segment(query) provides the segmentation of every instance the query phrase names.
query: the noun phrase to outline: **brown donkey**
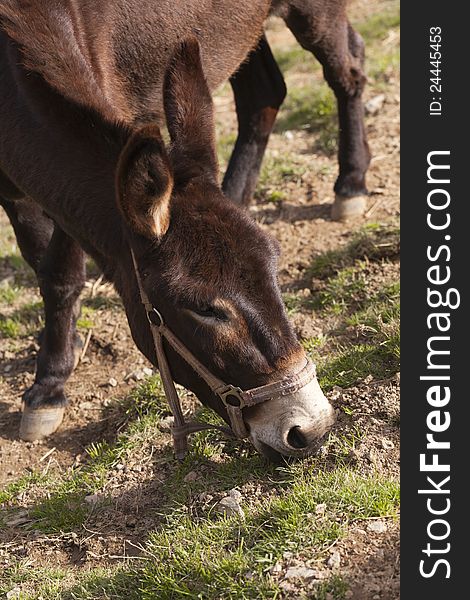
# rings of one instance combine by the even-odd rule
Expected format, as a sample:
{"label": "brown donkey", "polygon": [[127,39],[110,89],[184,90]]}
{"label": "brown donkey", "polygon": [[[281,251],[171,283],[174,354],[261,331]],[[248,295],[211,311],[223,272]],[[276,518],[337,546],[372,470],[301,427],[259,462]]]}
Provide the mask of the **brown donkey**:
{"label": "brown donkey", "polygon": [[[23,256],[37,273],[45,306],[46,319],[33,387],[24,393],[23,437],[30,439],[50,434],[59,426],[66,400],[63,387],[74,366],[79,295],[84,282],[84,250],[94,258],[122,296],[135,344],[156,365],[157,357],[132,260],[133,251],[146,295],[184,346],[219,380],[246,390],[297,377],[306,361],[286,316],[276,279],[277,245],[223,194],[217,183],[217,167],[210,91],[235,70],[258,40],[270,6],[267,2],[173,2],[171,7],[165,3],[121,1],[82,4],[57,0],[38,4],[3,0],[0,4],[0,168],[0,200],[12,222]],[[268,456],[303,455],[316,448],[333,421],[333,411],[313,377],[299,386],[292,385],[263,403],[243,409],[243,422],[254,445]],[[173,377],[230,422],[230,407],[167,341],[163,343]],[[276,107],[264,106],[253,112],[254,123],[263,126],[251,141],[240,122],[239,161],[234,178],[243,177],[242,163],[250,173],[243,190],[250,186],[272,124],[264,117]],[[238,75],[260,59],[256,50],[234,78],[234,88],[250,92]],[[172,143],[167,151],[157,128],[166,122]],[[269,50],[263,41],[259,51]]]}

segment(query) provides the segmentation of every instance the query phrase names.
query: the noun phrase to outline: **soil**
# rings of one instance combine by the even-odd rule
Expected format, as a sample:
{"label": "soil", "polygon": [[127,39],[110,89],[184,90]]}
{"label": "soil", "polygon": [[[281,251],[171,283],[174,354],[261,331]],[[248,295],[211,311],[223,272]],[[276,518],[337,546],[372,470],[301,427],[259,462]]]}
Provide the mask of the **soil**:
{"label": "soil", "polygon": [[[45,441],[31,443],[20,441],[17,436],[20,418],[21,394],[33,382],[37,340],[35,336],[17,340],[14,350],[10,339],[0,339],[0,489],[28,471],[66,472],[85,458],[84,449],[93,442],[114,439],[123,421],[123,415],[110,409],[137,384],[129,375],[149,365],[134,346],[126,320],[115,292],[108,284],[100,284],[95,272],[88,281],[83,294],[84,299],[103,298],[113,302],[94,313],[90,341],[86,352],[66,386],[70,405],[60,430]],[[396,223],[399,213],[399,84],[397,76],[390,76],[383,106],[376,115],[366,117],[367,132],[373,158],[368,175],[369,202],[366,214],[352,223],[332,222],[329,217],[336,167],[335,157],[312,151],[312,136],[304,130],[272,135],[269,147],[272,154],[290,152],[307,168],[297,181],[284,183],[281,189],[286,199],[275,203],[257,200],[250,210],[253,217],[279,240],[282,250],[280,278],[283,291],[293,291],[305,288],[304,270],[314,256],[347,243],[352,233],[367,222]],[[25,556],[35,565],[69,565],[75,568],[88,568],[140,552],[139,548],[157,519],[159,487],[169,468],[161,449],[170,443],[169,435],[163,434],[155,447],[139,449],[132,464],[114,474],[112,488],[119,491],[103,522],[88,521],[87,531],[79,539],[73,534],[51,536],[27,531],[20,525],[8,527],[0,533],[0,548]],[[399,444],[397,419],[399,409],[398,380],[364,382],[355,388],[333,391],[332,402],[349,403],[356,411],[364,435],[352,458],[362,470],[372,469],[396,476],[399,470]],[[392,600],[399,597],[398,582],[398,525],[388,520],[384,532],[371,532],[366,521],[352,524],[348,534],[335,548],[341,556],[340,572],[350,584],[349,598]],[[230,95],[224,94],[216,103],[219,118],[229,129],[235,118]],[[310,313],[304,313],[301,327],[312,335],[322,330],[322,323]],[[280,45],[291,37],[285,28],[273,27],[269,38]],[[2,262],[0,276],[2,280],[13,275],[15,270],[8,260]],[[19,505],[30,506],[35,487],[17,498]],[[367,14],[369,1],[356,2],[356,17]],[[31,283],[31,299],[38,299],[31,275],[24,277]],[[375,90],[366,89],[365,101],[376,94]],[[6,214],[0,213],[0,227],[7,223]]]}

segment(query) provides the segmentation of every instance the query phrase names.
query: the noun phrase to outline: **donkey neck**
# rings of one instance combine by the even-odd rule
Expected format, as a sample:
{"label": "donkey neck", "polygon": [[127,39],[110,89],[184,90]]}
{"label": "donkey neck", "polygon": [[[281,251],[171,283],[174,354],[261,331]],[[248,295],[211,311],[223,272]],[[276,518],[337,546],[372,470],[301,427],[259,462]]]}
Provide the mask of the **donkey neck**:
{"label": "donkey neck", "polygon": [[0,31],[0,102],[2,109],[0,116],[0,166],[19,189],[41,205],[46,213],[67,233],[79,242],[88,253],[107,270],[114,271],[114,264],[125,249],[122,222],[115,200],[115,171],[118,157],[128,133],[122,125],[107,123],[94,112],[69,102],[48,86],[40,76],[22,69],[17,52]]}

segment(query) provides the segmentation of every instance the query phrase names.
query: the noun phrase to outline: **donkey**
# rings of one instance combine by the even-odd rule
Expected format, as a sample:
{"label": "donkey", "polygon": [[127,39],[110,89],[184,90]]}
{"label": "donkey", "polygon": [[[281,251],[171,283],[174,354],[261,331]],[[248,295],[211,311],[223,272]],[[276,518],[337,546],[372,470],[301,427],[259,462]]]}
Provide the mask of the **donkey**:
{"label": "donkey", "polygon": [[[335,199],[331,209],[331,219],[336,220],[346,220],[363,214],[367,205],[367,192],[365,177],[370,161],[370,155],[364,123],[362,95],[366,80],[364,69],[365,50],[362,38],[349,23],[346,13],[347,0],[271,0],[270,13],[282,17],[302,47],[313,53],[323,67],[324,77],[334,93],[337,101],[339,125],[339,174],[334,186]],[[223,182],[223,190],[233,200],[242,205],[248,206],[255,189],[264,152],[278,112],[285,98],[287,91],[283,77],[263,34],[258,44],[230,79],[235,98],[239,129],[237,140]]]}
{"label": "donkey", "polygon": [[[121,295],[135,344],[154,365],[159,363],[145,311],[140,301],[139,276],[146,296],[185,347],[219,380],[233,383],[243,391],[295,377],[306,358],[287,319],[276,278],[278,245],[224,194],[218,184],[211,91],[238,68],[262,34],[263,23],[272,7],[266,2],[189,2],[172,4],[121,0],[80,4],[64,0],[40,3],[5,0],[0,5],[0,201],[11,220],[22,254],[36,272],[45,306],[45,329],[42,335],[34,385],[25,392],[21,436],[30,440],[52,434],[60,425],[66,400],[64,385],[74,367],[78,339],[75,327],[85,275],[84,252],[91,255]],[[270,458],[305,455],[315,450],[334,421],[334,412],[313,377],[305,384],[271,400],[243,409],[243,421],[253,445]],[[224,188],[242,189],[242,201],[253,182],[272,122],[266,117],[276,111],[269,101],[250,109],[250,118],[243,123],[242,97],[251,91],[243,82],[269,50],[264,38],[233,78],[241,130]],[[171,344],[164,343],[173,379],[194,392],[200,400],[230,422],[229,407]],[[171,142],[167,148],[159,130],[166,122]],[[295,2],[289,5],[289,15],[301,14]],[[247,136],[247,123],[253,122],[254,140]],[[241,187],[230,183],[245,180]]]}
{"label": "donkey", "polygon": [[[335,198],[331,214],[333,219],[345,219],[364,213],[367,194],[365,178],[370,159],[363,118],[362,94],[366,79],[364,72],[364,42],[347,20],[345,0],[259,0],[236,2],[232,0],[158,2],[131,0],[101,0],[83,3],[76,0],[57,0],[47,3],[27,3],[20,0],[1,0],[0,10],[10,35],[19,42],[24,40],[31,49],[25,64],[39,73],[64,96],[82,104],[90,105],[111,119],[119,118],[128,123],[142,123],[153,119],[161,123],[163,117],[161,93],[163,73],[175,41],[196,33],[203,50],[203,67],[211,91],[229,76],[235,97],[239,128],[238,136],[222,185],[225,194],[239,205],[248,205],[255,189],[264,152],[279,109],[286,95],[286,86],[262,30],[264,20],[271,13],[282,17],[302,47],[313,53],[322,65],[325,78],[337,97],[339,125],[339,175],[334,186]],[[84,75],[77,79],[77,71]]]}

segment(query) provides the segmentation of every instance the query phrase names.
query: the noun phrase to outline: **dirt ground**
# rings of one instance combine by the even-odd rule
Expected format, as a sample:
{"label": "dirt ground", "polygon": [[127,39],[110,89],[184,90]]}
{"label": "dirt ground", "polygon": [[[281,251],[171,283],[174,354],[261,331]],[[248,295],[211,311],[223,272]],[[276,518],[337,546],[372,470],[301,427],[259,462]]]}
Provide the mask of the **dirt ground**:
{"label": "dirt ground", "polygon": [[[94,442],[114,439],[124,420],[121,413],[109,409],[117,399],[127,396],[150,366],[141,356],[133,344],[123,310],[112,286],[101,281],[92,267],[83,296],[86,306],[93,307],[92,322],[84,325],[81,332],[89,343],[67,385],[70,404],[61,429],[45,441],[30,443],[18,440],[22,392],[33,382],[40,317],[32,317],[33,325],[25,336],[0,339],[0,490],[29,471],[65,473],[85,459],[85,448]],[[275,158],[286,153],[293,156],[302,173],[299,178],[281,183],[283,198],[277,202],[268,201],[260,195],[250,209],[253,217],[279,240],[282,250],[280,277],[283,293],[297,293],[310,285],[305,278],[305,269],[316,255],[342,246],[350,240],[352,233],[368,222],[397,223],[399,215],[399,81],[397,72],[391,72],[386,83],[383,104],[376,114],[366,116],[367,133],[373,158],[367,179],[370,196],[366,215],[352,223],[331,222],[329,215],[336,169],[336,157],[315,151],[311,132],[301,129],[273,134],[268,154]],[[159,483],[165,476],[167,466],[149,461],[138,465],[138,453],[135,465],[126,465],[125,472],[115,474],[121,500],[115,503],[112,522],[89,523],[89,541],[76,545],[71,534],[48,539],[37,532],[28,532],[14,524],[0,531],[0,548],[28,556],[35,565],[69,565],[74,569],[106,564],[110,557],[134,553],[152,526]],[[342,558],[341,573],[350,583],[349,598],[394,600],[399,597],[398,582],[399,535],[397,522],[387,522],[382,528],[370,529],[365,521],[351,524],[348,535],[337,544]],[[365,433],[355,460],[366,469],[372,466],[395,477],[399,470],[399,443],[398,428],[389,424],[390,418],[398,414],[399,380],[363,382],[353,388],[333,392],[333,401],[339,397],[361,407],[361,425]],[[16,279],[28,292],[28,303],[40,301],[32,273],[14,257],[18,252],[4,213],[0,213],[0,234],[8,240],[11,250],[0,262],[0,283]],[[219,131],[233,131],[235,120],[230,92],[224,89],[216,98]],[[323,333],[324,323],[314,312],[301,312],[292,316],[298,333],[305,338]],[[269,32],[269,39],[276,48],[293,45],[292,35],[275,21]],[[371,9],[386,4],[387,0],[361,0],[353,5],[354,18],[359,21],[365,18]],[[15,314],[24,302],[24,297],[1,308],[5,315]],[[17,506],[29,506],[34,494],[34,486],[17,499]],[[163,434],[153,450],[158,453],[159,445],[169,445],[169,434]],[[378,95],[378,90],[367,87],[365,101]],[[307,73],[295,76],[300,82],[311,76]],[[383,439],[389,443],[388,452],[382,453]],[[135,510],[139,515],[139,527],[135,527]]]}

